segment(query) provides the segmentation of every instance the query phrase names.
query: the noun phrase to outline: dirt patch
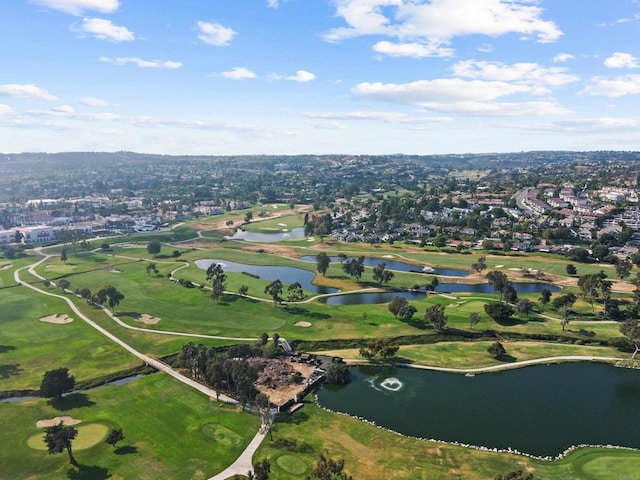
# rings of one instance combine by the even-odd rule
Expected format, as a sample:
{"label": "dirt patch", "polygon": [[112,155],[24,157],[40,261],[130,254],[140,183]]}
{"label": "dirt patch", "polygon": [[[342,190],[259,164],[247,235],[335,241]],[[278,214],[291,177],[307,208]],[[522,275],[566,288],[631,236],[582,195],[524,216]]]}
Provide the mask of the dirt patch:
{"label": "dirt patch", "polygon": [[61,416],[59,417],[55,417],[51,419],[45,419],[36,421],[36,427],[41,428],[49,427],[57,425],[61,422],[65,425],[76,425],[82,421],[69,416]]}
{"label": "dirt patch", "polygon": [[272,404],[280,406],[302,392],[308,384],[309,379],[316,368],[307,364],[301,364],[283,360],[277,359],[265,362],[265,369],[261,372],[255,387],[267,396]]}
{"label": "dirt patch", "polygon": [[57,324],[67,324],[73,322],[73,318],[65,314],[53,314],[55,315],[50,315],[39,319],[41,322]]}
{"label": "dirt patch", "polygon": [[161,319],[157,317],[153,317],[147,314],[141,314],[136,318],[135,319],[136,321],[147,325],[154,325],[158,323]]}
{"label": "dirt patch", "polygon": [[310,322],[304,321],[299,321],[295,323],[294,322],[294,326],[306,328],[311,326],[312,325]]}
{"label": "dirt patch", "polygon": [[9,263],[5,264],[4,263],[1,267],[0,265],[0,271],[5,270],[7,270],[13,266],[13,264]]}

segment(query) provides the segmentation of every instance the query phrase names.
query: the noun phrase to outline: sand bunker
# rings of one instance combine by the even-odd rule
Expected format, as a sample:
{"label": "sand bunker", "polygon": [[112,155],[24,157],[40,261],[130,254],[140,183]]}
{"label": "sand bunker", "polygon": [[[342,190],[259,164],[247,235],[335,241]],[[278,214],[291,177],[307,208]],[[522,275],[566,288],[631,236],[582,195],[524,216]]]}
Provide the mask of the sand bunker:
{"label": "sand bunker", "polygon": [[161,319],[156,317],[153,317],[147,314],[140,314],[136,319],[136,321],[149,325],[154,325],[158,323]]}
{"label": "sand bunker", "polygon": [[56,314],[54,315],[47,316],[45,317],[41,317],[39,320],[43,322],[57,324],[67,324],[73,322],[73,318],[65,314]]}
{"label": "sand bunker", "polygon": [[14,265],[10,263],[8,263],[1,266],[0,267],[0,271],[9,269],[10,268]]}
{"label": "sand bunker", "polygon": [[299,321],[295,323],[294,326],[301,327],[310,327],[312,324],[310,322],[304,321]]}
{"label": "sand bunker", "polygon": [[69,416],[62,416],[58,417],[55,417],[51,419],[40,420],[36,422],[36,427],[41,428],[50,427],[59,424],[61,421],[65,425],[75,425],[81,422],[81,420],[75,419]]}
{"label": "sand bunker", "polygon": [[278,226],[285,227],[288,225],[284,223],[278,223]]}

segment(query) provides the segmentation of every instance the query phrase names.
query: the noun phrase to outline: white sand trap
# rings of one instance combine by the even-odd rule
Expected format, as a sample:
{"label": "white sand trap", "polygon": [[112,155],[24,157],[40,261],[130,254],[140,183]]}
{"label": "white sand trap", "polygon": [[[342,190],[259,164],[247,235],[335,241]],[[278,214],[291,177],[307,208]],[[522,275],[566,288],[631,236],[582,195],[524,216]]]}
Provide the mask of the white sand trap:
{"label": "white sand trap", "polygon": [[507,270],[512,271],[521,271],[521,269],[519,268],[510,268]]}
{"label": "white sand trap", "polygon": [[45,317],[41,317],[39,320],[43,322],[57,324],[67,324],[73,322],[73,318],[65,314],[56,314],[54,315],[47,316]]}
{"label": "white sand trap", "polygon": [[158,323],[161,319],[156,317],[153,317],[147,314],[140,314],[136,320],[136,321],[149,325],[154,325]]}
{"label": "white sand trap", "polygon": [[282,227],[286,227],[288,225],[284,223],[278,223],[277,225]]}
{"label": "white sand trap", "polygon": [[81,420],[75,419],[69,416],[62,416],[58,417],[55,417],[51,419],[39,420],[36,423],[36,427],[41,428],[49,427],[57,425],[61,422],[65,425],[75,425],[82,422]]}
{"label": "white sand trap", "polygon": [[289,230],[285,228],[280,230],[282,230],[282,232],[288,232]]}
{"label": "white sand trap", "polygon": [[505,266],[503,265],[496,265],[495,268],[502,268]]}
{"label": "white sand trap", "polygon": [[394,255],[386,254],[388,255],[383,255],[382,258],[385,258],[390,259],[394,258]]}
{"label": "white sand trap", "polygon": [[314,237],[310,237],[306,240],[309,242],[314,242],[315,240],[315,238]]}
{"label": "white sand trap", "polygon": [[14,265],[10,263],[8,263],[1,266],[0,267],[0,271],[9,269],[10,268]]}
{"label": "white sand trap", "polygon": [[122,273],[122,272],[114,268],[110,268],[108,271],[108,272],[113,273]]}
{"label": "white sand trap", "polygon": [[306,327],[310,327],[312,325],[310,322],[304,321],[299,321],[295,323],[294,326],[308,328]]}

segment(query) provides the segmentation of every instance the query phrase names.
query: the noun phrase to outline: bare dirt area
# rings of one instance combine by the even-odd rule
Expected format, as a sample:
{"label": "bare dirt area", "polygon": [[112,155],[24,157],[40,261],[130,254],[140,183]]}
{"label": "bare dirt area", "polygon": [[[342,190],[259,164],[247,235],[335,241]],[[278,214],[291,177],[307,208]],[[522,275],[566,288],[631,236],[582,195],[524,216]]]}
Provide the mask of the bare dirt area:
{"label": "bare dirt area", "polygon": [[45,419],[36,421],[36,427],[41,428],[49,427],[54,426],[62,422],[63,424],[68,426],[71,425],[76,425],[82,421],[69,416],[61,416],[59,417],[55,417],[51,419]]}
{"label": "bare dirt area", "polygon": [[148,325],[154,325],[158,323],[161,319],[157,317],[153,317],[145,313],[146,314],[140,314],[135,320],[138,322]]}
{"label": "bare dirt area", "polygon": [[282,405],[302,392],[307,386],[310,378],[315,369],[312,365],[296,363],[287,360],[277,359],[273,359],[265,361],[265,368],[261,373],[256,384],[256,388],[267,396],[272,404],[279,406]]}
{"label": "bare dirt area", "polygon": [[65,314],[55,314],[44,317],[41,317],[39,320],[42,322],[56,324],[67,324],[73,322],[73,318]]}
{"label": "bare dirt area", "polygon": [[6,270],[10,269],[13,265],[14,264],[8,263],[6,264],[2,264],[4,265],[0,266],[0,271]]}

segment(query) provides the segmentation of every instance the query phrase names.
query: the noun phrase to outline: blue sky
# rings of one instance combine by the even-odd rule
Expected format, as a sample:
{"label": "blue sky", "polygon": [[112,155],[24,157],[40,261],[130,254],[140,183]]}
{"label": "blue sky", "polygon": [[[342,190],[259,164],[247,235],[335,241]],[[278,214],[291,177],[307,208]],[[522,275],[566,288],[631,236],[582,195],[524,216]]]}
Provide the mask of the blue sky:
{"label": "blue sky", "polygon": [[272,154],[325,153],[377,154],[394,153],[421,154],[540,150],[640,150],[640,0],[12,0],[3,3],[0,21],[0,151],[131,151],[173,154]]}

